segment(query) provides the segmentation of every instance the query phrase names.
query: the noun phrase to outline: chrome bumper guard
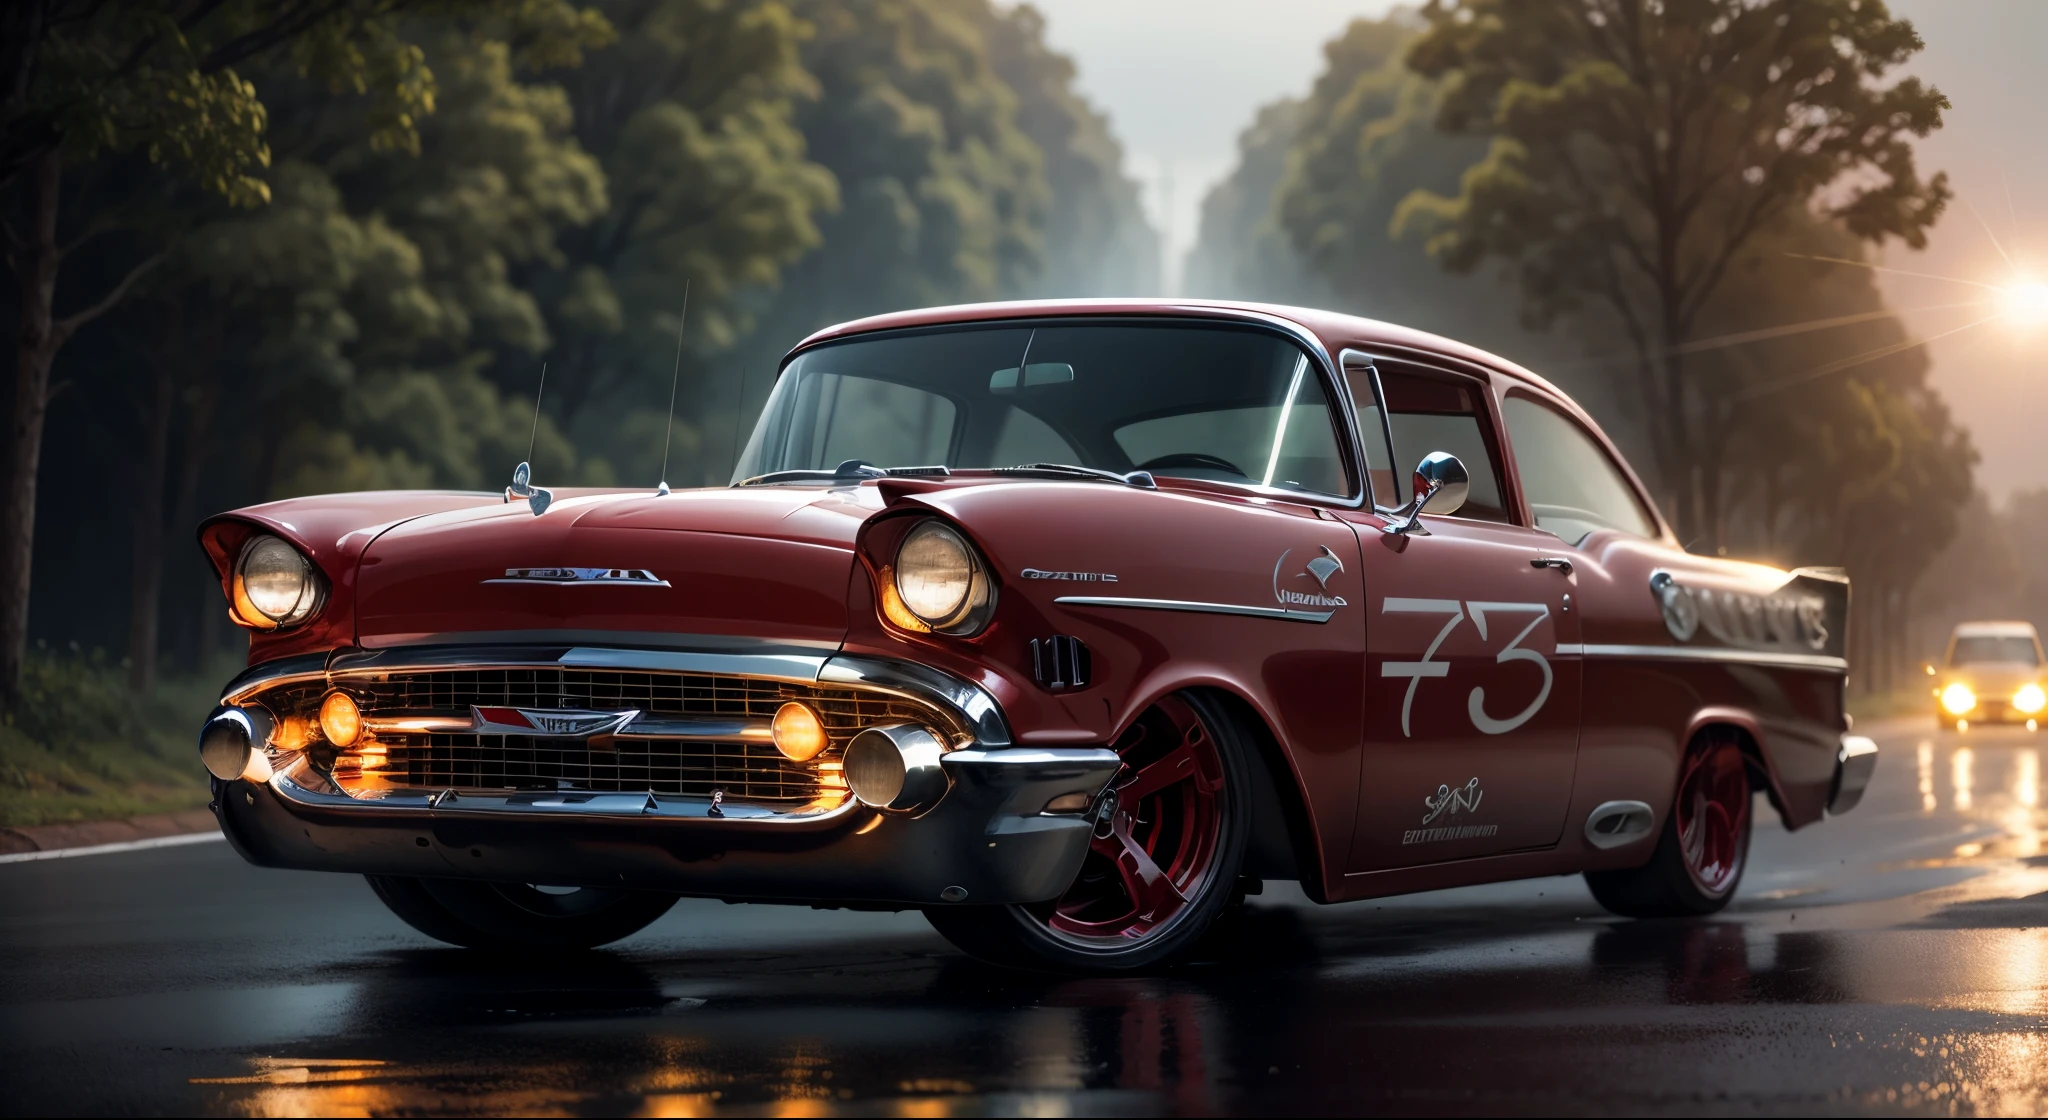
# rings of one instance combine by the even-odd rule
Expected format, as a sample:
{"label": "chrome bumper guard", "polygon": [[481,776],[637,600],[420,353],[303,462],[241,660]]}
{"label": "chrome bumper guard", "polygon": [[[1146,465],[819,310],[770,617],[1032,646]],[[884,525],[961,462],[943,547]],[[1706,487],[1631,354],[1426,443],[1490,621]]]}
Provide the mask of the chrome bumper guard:
{"label": "chrome bumper guard", "polygon": [[[1029,903],[1056,897],[1073,881],[1092,837],[1092,814],[1044,812],[1049,800],[1076,791],[1098,794],[1120,770],[1120,758],[1110,749],[1010,747],[1008,728],[992,698],[969,683],[908,663],[839,657],[818,659],[787,674],[816,680],[890,688],[943,704],[975,741],[939,756],[946,787],[929,808],[914,812],[871,809],[851,797],[827,809],[787,813],[759,806],[646,793],[393,790],[368,799],[337,792],[299,756],[269,772],[213,777],[213,809],[235,850],[259,866],[367,874],[637,888],[736,900],[811,902],[909,907],[953,903]],[[572,650],[581,662],[681,661],[681,656],[621,651]],[[230,703],[254,692],[250,673],[227,689]],[[739,658],[720,657],[727,672]]]}
{"label": "chrome bumper guard", "polygon": [[1871,738],[1855,735],[1843,735],[1838,751],[1835,774],[1831,787],[1827,810],[1832,816],[1846,813],[1858,805],[1874,773],[1880,749]]}

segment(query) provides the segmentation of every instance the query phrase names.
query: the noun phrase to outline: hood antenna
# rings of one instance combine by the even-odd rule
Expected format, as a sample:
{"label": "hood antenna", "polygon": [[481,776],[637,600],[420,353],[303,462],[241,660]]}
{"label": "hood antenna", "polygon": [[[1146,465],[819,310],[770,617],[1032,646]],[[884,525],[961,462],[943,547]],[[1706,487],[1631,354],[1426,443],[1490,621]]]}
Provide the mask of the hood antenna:
{"label": "hood antenna", "polygon": [[681,312],[679,319],[670,399],[664,441],[664,450],[660,478],[656,492],[657,496],[668,496],[671,491],[666,479],[666,468],[669,456],[673,425],[673,417],[677,386],[679,381],[680,361],[687,315],[690,282],[687,277]]}
{"label": "hood antenna", "polygon": [[527,499],[533,516],[541,516],[553,501],[553,491],[532,486],[530,461],[534,450],[547,365],[544,360],[537,390],[533,421],[530,431],[528,456],[515,467],[511,486],[505,492],[505,502],[509,503],[516,498]]}

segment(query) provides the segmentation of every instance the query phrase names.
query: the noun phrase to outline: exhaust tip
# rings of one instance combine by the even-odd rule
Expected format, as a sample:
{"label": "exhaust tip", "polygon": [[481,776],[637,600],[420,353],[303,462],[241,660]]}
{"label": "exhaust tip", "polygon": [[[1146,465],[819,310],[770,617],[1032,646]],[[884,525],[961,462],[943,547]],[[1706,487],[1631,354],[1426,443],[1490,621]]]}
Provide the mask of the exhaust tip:
{"label": "exhaust tip", "polygon": [[1595,847],[1603,850],[1617,848],[1634,842],[1651,834],[1655,820],[1654,812],[1648,804],[1631,800],[1619,800],[1604,803],[1596,807],[1588,817],[1584,830],[1585,839]]}

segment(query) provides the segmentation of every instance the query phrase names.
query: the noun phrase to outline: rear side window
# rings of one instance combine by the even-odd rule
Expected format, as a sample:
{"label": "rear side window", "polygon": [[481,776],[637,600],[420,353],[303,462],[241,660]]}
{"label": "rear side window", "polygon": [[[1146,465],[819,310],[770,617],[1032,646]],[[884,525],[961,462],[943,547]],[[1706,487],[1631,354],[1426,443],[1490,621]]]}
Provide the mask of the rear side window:
{"label": "rear side window", "polygon": [[1610,456],[1576,423],[1548,406],[1517,394],[1506,399],[1503,413],[1519,478],[1537,526],[1575,546],[1596,530],[1610,529],[1645,538],[1658,537],[1658,527]]}
{"label": "rear side window", "polygon": [[[1412,475],[1415,465],[1430,452],[1447,452],[1462,461],[1470,477],[1468,498],[1455,517],[1498,522],[1507,522],[1489,417],[1482,404],[1484,393],[1473,383],[1427,377],[1382,366],[1379,373],[1392,439],[1394,506],[1407,502],[1412,497]],[[1362,426],[1371,418],[1361,417]]]}

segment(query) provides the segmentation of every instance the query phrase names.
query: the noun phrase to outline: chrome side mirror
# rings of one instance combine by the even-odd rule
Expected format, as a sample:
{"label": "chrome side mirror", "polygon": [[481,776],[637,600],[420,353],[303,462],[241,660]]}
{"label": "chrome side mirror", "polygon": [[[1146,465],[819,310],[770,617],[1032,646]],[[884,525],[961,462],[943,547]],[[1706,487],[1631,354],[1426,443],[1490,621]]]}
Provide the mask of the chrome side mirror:
{"label": "chrome side mirror", "polygon": [[1412,477],[1412,496],[1409,502],[1389,515],[1391,522],[1384,531],[1390,534],[1428,533],[1420,524],[1420,516],[1425,509],[1438,514],[1450,514],[1462,507],[1469,495],[1469,475],[1459,458],[1441,451],[1427,454],[1417,466]]}

